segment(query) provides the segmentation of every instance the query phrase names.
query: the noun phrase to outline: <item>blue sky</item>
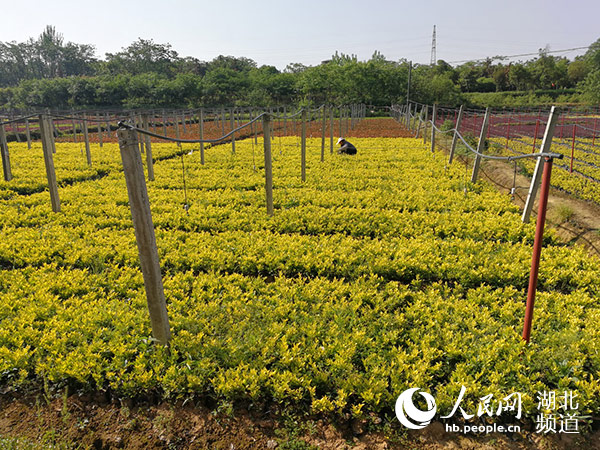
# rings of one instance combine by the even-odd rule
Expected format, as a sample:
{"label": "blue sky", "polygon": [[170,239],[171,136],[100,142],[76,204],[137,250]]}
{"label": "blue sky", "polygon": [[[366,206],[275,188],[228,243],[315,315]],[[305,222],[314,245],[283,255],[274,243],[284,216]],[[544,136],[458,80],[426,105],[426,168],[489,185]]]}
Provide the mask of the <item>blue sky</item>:
{"label": "blue sky", "polygon": [[[95,45],[97,56],[103,58],[106,52],[117,52],[139,38],[152,39],[158,43],[170,43],[180,56],[192,56],[202,60],[210,60],[220,54],[250,57],[260,65],[267,64],[283,69],[290,61],[313,66],[328,58],[336,51],[357,55],[360,60],[368,59],[376,49],[392,60],[404,58],[419,63],[429,63],[433,25],[437,27],[437,58],[450,62],[495,56],[536,52],[548,44],[551,51],[586,46],[600,38],[600,0],[523,0],[487,1],[483,0],[407,1],[308,0],[291,2],[268,0],[241,1],[137,0],[70,1],[60,0],[19,2],[0,0],[2,15],[0,41],[24,41],[30,37],[37,37],[47,24],[54,25],[67,41]],[[586,51],[580,50],[562,54],[571,58]]]}

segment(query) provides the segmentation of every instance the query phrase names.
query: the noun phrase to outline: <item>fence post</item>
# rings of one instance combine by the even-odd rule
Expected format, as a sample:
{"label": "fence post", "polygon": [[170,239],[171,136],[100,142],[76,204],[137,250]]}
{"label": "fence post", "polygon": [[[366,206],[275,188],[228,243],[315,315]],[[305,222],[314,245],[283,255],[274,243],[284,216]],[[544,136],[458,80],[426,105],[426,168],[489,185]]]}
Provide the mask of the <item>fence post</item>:
{"label": "fence post", "polygon": [[[544,162],[542,157],[538,157],[527,196],[522,216],[522,222],[527,223],[529,222],[538,188],[540,184]],[[550,150],[554,131],[560,114],[559,109],[554,106],[552,106],[540,149],[540,153],[548,153]]]}
{"label": "fence post", "polygon": [[167,345],[170,339],[170,330],[165,298],[154,229],[146,184],[144,178],[144,173],[140,154],[138,150],[137,134],[134,130],[126,129],[119,129],[117,133],[126,182],[133,223],[144,282],[153,336],[160,344]]}
{"label": "fence post", "polygon": [[574,150],[575,146],[576,134],[576,126],[575,124],[573,125],[572,142],[571,155],[569,173],[571,174],[573,171]]}
{"label": "fence post", "polygon": [[453,160],[455,150],[458,139],[459,129],[461,124],[464,107],[464,105],[461,105],[458,114],[455,124],[455,128],[449,156],[448,164],[451,164]]}
{"label": "fence post", "polygon": [[39,124],[43,150],[46,171],[51,201],[52,209],[55,212],[60,212],[61,208],[55,171],[53,160],[52,145],[50,141],[52,135],[49,124],[43,115],[39,115]]}
{"label": "fence post", "polygon": [[418,115],[418,123],[416,132],[415,136],[416,140],[419,136],[422,124],[422,118],[425,105],[423,105]]}
{"label": "fence post", "polygon": [[72,113],[72,119],[73,137],[73,141],[74,143],[78,143],[77,131],[75,119],[75,113],[73,109],[72,109],[71,115]]}
{"label": "fence post", "polygon": [[530,338],[533,314],[538,277],[541,251],[549,191],[552,165],[553,161],[553,157],[544,157],[545,161],[543,169],[542,185],[540,195],[539,207],[534,242],[530,275],[528,290],[523,332],[522,339],[529,343]]}
{"label": "fence post", "polygon": [[435,124],[437,116],[437,104],[433,104],[432,120],[431,141],[431,152],[433,153],[435,149],[435,143],[436,129]]}
{"label": "fence post", "polygon": [[[202,107],[200,110],[200,121],[199,125],[200,139],[203,140],[204,138],[204,110]],[[204,142],[201,142],[200,145],[201,160],[201,164],[204,165],[205,163],[205,155]]]}
{"label": "fence post", "polygon": [[53,154],[56,154],[55,137],[55,131],[57,136],[56,128],[54,122],[51,117],[48,116],[46,120],[48,125],[47,130],[50,146],[51,149]]}
{"label": "fence post", "polygon": [[99,144],[100,147],[103,147],[103,138],[102,125],[100,121],[98,119],[97,125],[97,129]]}
{"label": "fence post", "polygon": [[31,149],[31,133],[30,128],[29,119],[26,119],[26,131],[27,143],[28,149]]}
{"label": "fence post", "polygon": [[429,110],[428,105],[426,105],[424,106],[425,110],[424,126],[423,139],[423,144],[426,144],[427,142],[427,130],[428,124]]}
{"label": "fence post", "polygon": [[84,138],[86,153],[86,157],[88,165],[91,166],[92,162],[90,148],[88,129],[87,117],[85,113],[83,115],[83,130]]}
{"label": "fence post", "polygon": [[[180,122],[179,124],[180,119],[177,114],[178,113],[174,113],[174,121],[175,125],[176,139],[180,140]],[[181,149],[181,142],[177,142],[177,147],[180,147]]]}
{"label": "fence post", "polygon": [[334,135],[334,123],[333,106],[330,106],[329,110],[330,120],[330,154],[333,154],[334,144],[333,145]]}
{"label": "fence post", "polygon": [[[148,181],[154,181],[155,177],[154,178],[153,161],[150,136],[138,133],[141,139],[145,140],[146,154],[147,167],[148,173]],[[148,115],[143,113],[142,118],[142,128],[148,132]]]}
{"label": "fence post", "polygon": [[321,162],[325,161],[324,160],[325,148],[326,123],[326,108],[327,107],[323,106],[322,119],[322,129],[321,150]]}
{"label": "fence post", "polygon": [[269,114],[264,114],[262,120],[264,133],[264,154],[265,176],[265,188],[266,196],[267,214],[272,217],[273,213],[273,190],[272,167],[270,124],[271,118]]}
{"label": "fence post", "polygon": [[478,154],[476,155],[473,167],[471,182],[474,183],[477,181],[479,169],[481,162],[482,157],[481,156],[486,147],[486,141],[487,129],[489,124],[490,110],[489,106],[486,110],[480,133],[479,142],[478,141],[477,152]]}
{"label": "fence post", "polygon": [[301,178],[303,182],[306,180],[306,118],[307,116],[306,109],[302,109],[301,120],[302,120],[301,129]]}
{"label": "fence post", "polygon": [[13,177],[12,176],[9,151],[7,141],[5,127],[4,125],[0,125],[0,147],[4,178],[5,181],[11,181]]}
{"label": "fence post", "polygon": [[[230,111],[230,124],[231,130],[234,130],[235,126],[234,109],[235,108],[231,108]],[[235,132],[231,134],[232,154],[235,154]]]}

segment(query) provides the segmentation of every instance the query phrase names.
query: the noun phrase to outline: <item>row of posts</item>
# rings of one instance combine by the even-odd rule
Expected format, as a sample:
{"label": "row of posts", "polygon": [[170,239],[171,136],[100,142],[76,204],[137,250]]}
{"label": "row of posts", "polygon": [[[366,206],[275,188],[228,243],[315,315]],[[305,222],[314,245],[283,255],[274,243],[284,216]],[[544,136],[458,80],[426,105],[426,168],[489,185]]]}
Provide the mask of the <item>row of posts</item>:
{"label": "row of posts", "polygon": [[[171,335],[154,229],[138,140],[138,134],[135,130],[123,128],[118,130],[119,145],[122,158],[137,245],[144,282],[153,335],[156,340],[162,344],[167,345],[170,339]],[[273,191],[272,156],[271,152],[272,130],[272,121],[270,113],[264,113],[262,119],[265,178],[265,189],[267,213],[270,217],[274,214]],[[302,181],[306,181],[306,130],[308,110],[301,110],[301,175]],[[329,114],[330,126],[330,138],[333,139],[333,109],[322,108],[322,121],[321,160],[324,156],[326,120]],[[234,139],[232,135],[232,152],[235,152]]]}
{"label": "row of posts", "polygon": [[[535,300],[538,280],[540,261],[550,185],[551,172],[554,158],[562,158],[561,154],[551,154],[551,148],[552,140],[559,115],[557,108],[553,106],[550,112],[543,139],[530,185],[522,214],[522,221],[525,223],[529,222],[537,193],[540,189],[540,194],[532,256],[523,328],[522,338],[526,343],[530,341]],[[415,117],[417,125],[416,139],[419,135],[421,124],[425,124],[423,135],[425,144],[427,139],[428,113],[429,106],[423,104],[418,117],[415,109],[415,113],[411,115],[411,104],[398,108],[393,108],[393,115],[398,120],[403,119],[407,128],[411,129],[411,117]],[[483,153],[486,149],[485,144],[490,118],[490,108],[486,108],[484,117],[479,136],[478,144],[472,172],[471,181],[476,183]],[[449,163],[451,163],[454,155],[464,109],[461,105],[456,119],[453,138],[450,150]],[[431,119],[431,151],[435,152],[437,105],[433,105]]]}
{"label": "row of posts", "polygon": [[[140,133],[130,128],[121,128],[117,132],[140,260],[154,339],[166,345],[170,339],[170,331],[154,229],[141,156],[144,152],[146,157],[149,182],[154,179],[151,139],[149,135]],[[55,137],[55,128],[51,116],[42,114],[38,119],[52,208],[53,212],[60,212],[61,208],[53,157],[56,152]],[[334,107],[324,107],[315,111],[301,110],[301,180],[306,181],[306,143],[307,123],[321,115],[321,161],[324,161],[327,122],[329,118],[330,152],[333,153],[334,119]],[[271,144],[273,129],[273,122],[270,113],[263,113],[262,124],[264,140],[265,189],[267,214],[272,216],[274,212]],[[362,104],[340,109],[339,120],[340,136],[354,128],[366,114],[366,107]],[[8,147],[4,125],[0,129],[0,150],[5,181],[10,181],[12,177]],[[91,166],[92,162],[89,139],[88,120],[85,113],[82,118],[87,164]],[[130,119],[143,130],[150,131],[151,125],[156,130],[156,124],[150,124],[148,113]],[[204,139],[204,111],[201,109],[198,120],[200,140]],[[102,126],[98,123],[98,141],[101,146],[103,142]],[[230,123],[231,131],[236,128],[235,114],[231,112]],[[74,116],[72,122],[74,139],[77,143],[77,134]],[[200,144],[201,154],[201,164],[204,164],[204,142]],[[232,152],[235,153],[235,133],[231,134]],[[257,140],[257,123],[251,123],[251,128]],[[179,118],[175,120],[177,138],[179,136]],[[284,108],[283,127],[285,133],[287,126]],[[30,148],[29,120],[27,120],[28,142]],[[183,115],[182,125],[186,133],[186,119]],[[105,130],[110,130],[111,126],[107,117]],[[251,121],[254,117],[254,111],[250,110],[249,115]],[[166,121],[163,117],[163,125],[166,131]],[[296,120],[292,122],[295,132]],[[224,115],[221,122],[224,129]]]}

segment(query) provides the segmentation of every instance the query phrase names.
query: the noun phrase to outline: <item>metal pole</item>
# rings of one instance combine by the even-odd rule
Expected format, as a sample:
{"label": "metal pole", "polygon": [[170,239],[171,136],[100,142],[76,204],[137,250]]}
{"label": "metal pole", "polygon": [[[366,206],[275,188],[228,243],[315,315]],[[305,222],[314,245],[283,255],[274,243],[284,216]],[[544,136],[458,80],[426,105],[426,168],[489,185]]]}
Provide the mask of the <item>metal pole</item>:
{"label": "metal pole", "polygon": [[[541,179],[543,166],[544,164],[543,158],[539,157],[536,164],[522,215],[522,222],[527,223],[529,222],[530,217],[537,192]],[[555,128],[560,113],[558,109],[554,106],[552,106],[544,135],[542,144],[540,149],[540,153],[549,153]]]}
{"label": "metal pole", "polygon": [[526,308],[522,339],[529,343],[531,332],[532,322],[534,306],[538,277],[541,251],[547,206],[553,157],[545,157],[540,196],[539,206],[533,250],[530,277],[527,298]]}

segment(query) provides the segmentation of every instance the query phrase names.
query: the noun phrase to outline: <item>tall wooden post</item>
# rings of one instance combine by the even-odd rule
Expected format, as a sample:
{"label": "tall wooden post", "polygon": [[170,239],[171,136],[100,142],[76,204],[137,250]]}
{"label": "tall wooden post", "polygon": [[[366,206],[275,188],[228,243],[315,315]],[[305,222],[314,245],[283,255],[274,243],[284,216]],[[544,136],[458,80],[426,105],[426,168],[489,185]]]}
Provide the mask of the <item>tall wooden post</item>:
{"label": "tall wooden post", "polygon": [[151,322],[153,336],[160,344],[167,345],[171,336],[157,248],[147,189],[144,177],[143,167],[137,143],[137,134],[134,130],[126,129],[119,129],[117,133],[124,170],[129,200],[144,283]]}
{"label": "tall wooden post", "polygon": [[[532,178],[532,179],[522,214],[522,222],[527,223],[529,222],[534,203],[540,183],[543,170],[544,162],[542,157],[538,157]],[[554,106],[552,106],[540,149],[540,153],[548,153],[550,150],[555,128],[560,114],[559,110]]]}
{"label": "tall wooden post", "polygon": [[[174,116],[175,126],[176,135],[176,139],[180,139],[180,127],[179,120],[180,120],[177,114],[175,112]],[[181,147],[181,142],[177,142],[177,146],[180,147]]]}
{"label": "tall wooden post", "polygon": [[87,164],[90,166],[92,165],[92,161],[90,149],[90,144],[89,140],[88,127],[87,117],[85,113],[83,115],[83,130],[84,138],[86,153]]}
{"label": "tall wooden post", "polygon": [[[148,181],[154,181],[155,177],[154,178],[153,161],[151,143],[150,136],[141,134],[140,135],[141,138],[143,135],[143,140],[145,141],[146,153],[147,168],[148,174]],[[148,115],[143,113],[142,118],[142,126],[144,130],[148,131]]]}
{"label": "tall wooden post", "polygon": [[265,189],[266,195],[267,215],[272,216],[274,212],[273,199],[273,188],[272,167],[271,144],[270,134],[271,134],[270,124],[271,118],[269,114],[265,114],[263,117],[264,143],[264,155],[265,177]]}
{"label": "tall wooden post", "polygon": [[486,110],[481,130],[478,144],[477,149],[477,154],[475,158],[473,169],[472,173],[471,182],[475,183],[477,180],[482,157],[481,156],[486,147],[485,146],[487,131],[489,122],[490,112],[489,106]]}
{"label": "tall wooden post", "polygon": [[27,143],[28,149],[31,149],[31,133],[29,119],[26,119],[26,131]]}
{"label": "tall wooden post", "polygon": [[334,122],[333,107],[332,105],[329,109],[330,133],[330,154],[333,154],[334,146],[333,142],[334,138]]}
{"label": "tall wooden post", "polygon": [[464,105],[461,105],[458,114],[455,124],[455,130],[453,136],[452,144],[451,145],[449,157],[448,164],[451,164],[453,160],[454,154],[458,139],[458,135],[462,119],[463,112],[464,108]]}
{"label": "tall wooden post", "polygon": [[321,150],[321,160],[323,163],[324,159],[325,150],[326,120],[326,108],[324,105],[322,113],[322,129]]}
{"label": "tall wooden post", "polygon": [[306,118],[307,116],[306,109],[302,110],[301,118],[302,122],[301,127],[301,178],[303,182],[306,180]]}
{"label": "tall wooden post", "polygon": [[437,104],[433,104],[432,121],[431,142],[431,152],[433,153],[435,149],[435,148],[436,126],[435,126],[437,115]]}
{"label": "tall wooden post", "polygon": [[97,124],[97,128],[99,144],[100,147],[103,147],[103,138],[102,125],[100,121],[98,121]]}
{"label": "tall wooden post", "polygon": [[43,150],[46,171],[51,201],[52,209],[55,212],[60,212],[61,209],[56,176],[53,159],[52,145],[50,141],[52,136],[50,125],[46,120],[46,119],[43,115],[39,115],[39,124]]}
{"label": "tall wooden post", "polygon": [[[231,108],[230,113],[230,122],[231,130],[235,130],[235,121],[234,110],[235,109]],[[231,134],[232,154],[235,154],[235,132]]]}
{"label": "tall wooden post", "polygon": [[[204,110],[202,107],[200,110],[200,119],[199,126],[200,136],[200,140],[204,140]],[[204,142],[201,142],[200,145],[201,160],[201,164],[204,165],[205,163],[205,159]]]}
{"label": "tall wooden post", "polygon": [[9,152],[6,135],[5,126],[0,124],[0,147],[4,178],[5,181],[12,181],[12,175]]}
{"label": "tall wooden post", "polygon": [[75,119],[75,113],[73,109],[72,111],[72,121],[73,137],[73,141],[74,143],[78,143],[77,131]]}

